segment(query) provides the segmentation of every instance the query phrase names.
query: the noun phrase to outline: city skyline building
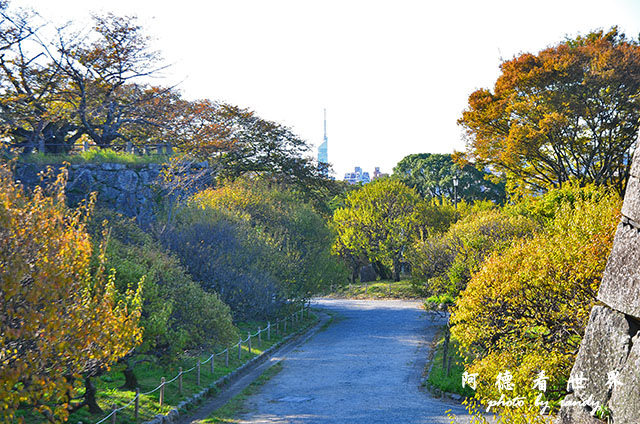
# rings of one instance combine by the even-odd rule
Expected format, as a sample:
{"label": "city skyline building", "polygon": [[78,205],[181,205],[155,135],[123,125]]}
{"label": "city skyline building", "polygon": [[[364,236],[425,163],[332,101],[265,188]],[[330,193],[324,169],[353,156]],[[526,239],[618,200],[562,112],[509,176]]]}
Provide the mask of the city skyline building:
{"label": "city skyline building", "polygon": [[319,146],[318,151],[318,165],[325,177],[328,177],[328,167],[329,163],[328,158],[328,142],[326,122],[326,107],[324,110],[324,132],[323,143]]}

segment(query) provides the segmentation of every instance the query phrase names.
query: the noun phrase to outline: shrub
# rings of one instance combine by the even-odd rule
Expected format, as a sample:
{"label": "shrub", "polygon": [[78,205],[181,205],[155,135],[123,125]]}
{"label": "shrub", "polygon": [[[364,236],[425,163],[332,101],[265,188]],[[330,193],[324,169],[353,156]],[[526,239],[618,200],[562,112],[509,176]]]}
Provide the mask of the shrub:
{"label": "shrub", "polygon": [[474,213],[469,211],[464,218],[452,225],[445,234],[438,234],[416,242],[407,255],[412,266],[412,278],[415,285],[426,286],[428,292],[438,295],[446,293],[454,297],[465,288],[473,273],[478,270],[487,256],[493,252],[505,250],[514,239],[530,236],[538,227],[535,221],[529,218],[495,208],[477,208]]}
{"label": "shrub", "polygon": [[[61,172],[54,185],[46,189],[36,188],[32,194],[27,194],[16,184],[6,164],[0,164],[0,254],[2,295],[0,299],[0,356],[3,360],[0,372],[0,417],[6,422],[13,422],[14,412],[21,404],[33,406],[45,415],[49,422],[65,421],[72,403],[70,397],[83,377],[87,380],[130,352],[140,341],[141,332],[138,326],[141,306],[141,285],[135,290],[125,290],[119,295],[114,286],[113,276],[105,274],[103,250],[98,253],[98,272],[91,274],[90,265],[93,249],[86,228],[86,220],[91,210],[90,203],[72,211],[65,206],[64,190],[66,172]],[[87,390],[84,396],[92,396]]]}
{"label": "shrub", "polygon": [[134,219],[130,219],[112,212],[101,211],[96,220],[107,219],[107,226],[111,232],[107,246],[108,266],[116,270],[115,277],[116,288],[121,291],[126,289],[128,281],[137,281],[144,277],[145,282],[144,301],[142,310],[141,325],[143,329],[143,343],[137,352],[153,352],[160,354],[216,345],[221,345],[236,339],[236,332],[232,324],[229,307],[219,299],[217,294],[203,290],[199,284],[193,281],[176,257],[166,252],[161,245],[137,226]]}
{"label": "shrub", "polygon": [[[494,381],[498,373],[508,370],[513,376],[517,389],[513,394],[533,399],[532,380],[542,370],[549,378],[547,396],[555,400],[564,393],[565,384],[585,327],[589,312],[594,302],[612,243],[616,225],[619,219],[620,200],[616,194],[602,188],[580,188],[571,186],[560,189],[566,194],[573,191],[569,201],[554,202],[559,206],[554,210],[547,209],[549,218],[546,228],[529,240],[522,239],[503,252],[492,254],[471,280],[458,299],[452,315],[453,335],[461,341],[463,352],[473,360],[467,370],[481,375],[477,394],[482,398],[499,397]],[[553,192],[539,201],[546,205],[550,199],[558,199],[558,193]]]}

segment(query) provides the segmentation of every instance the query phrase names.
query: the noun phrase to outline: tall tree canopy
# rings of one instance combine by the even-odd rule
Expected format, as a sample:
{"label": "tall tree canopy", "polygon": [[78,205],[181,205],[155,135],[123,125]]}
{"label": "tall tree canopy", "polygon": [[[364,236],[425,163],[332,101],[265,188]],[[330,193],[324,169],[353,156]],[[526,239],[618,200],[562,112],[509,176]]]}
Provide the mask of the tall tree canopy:
{"label": "tall tree canopy", "polygon": [[401,264],[405,261],[404,254],[407,247],[417,238],[430,231],[430,226],[437,226],[443,221],[437,208],[422,200],[415,191],[396,179],[384,178],[365,185],[359,190],[350,193],[345,200],[345,206],[336,210],[334,214],[334,223],[338,236],[334,246],[335,250],[344,256],[348,254],[356,258],[367,258],[374,266],[379,275],[386,275],[386,268],[393,269],[393,279],[399,281]]}
{"label": "tall tree canopy", "polygon": [[496,82],[493,92],[487,89],[479,89],[469,96],[469,105],[459,122],[467,131],[469,155],[479,163],[491,165],[508,177],[508,189],[513,192],[538,191],[559,186],[565,181],[574,179],[581,183],[612,184],[619,192],[624,189],[634,148],[640,113],[640,47],[637,41],[629,39],[615,27],[607,32],[599,31],[565,41],[536,54],[525,53],[501,64],[502,73]]}
{"label": "tall tree canopy", "polygon": [[[457,193],[457,199],[469,202],[480,200],[491,200],[498,203],[503,202],[505,196],[504,183],[492,181],[495,177],[487,172],[476,168],[468,163],[462,165],[455,163],[451,154],[420,153],[406,156],[394,167],[394,174],[410,187],[415,189],[419,194],[426,198],[447,198],[453,200],[454,194],[453,178],[457,175],[459,182]],[[486,177],[494,177],[492,180]]]}

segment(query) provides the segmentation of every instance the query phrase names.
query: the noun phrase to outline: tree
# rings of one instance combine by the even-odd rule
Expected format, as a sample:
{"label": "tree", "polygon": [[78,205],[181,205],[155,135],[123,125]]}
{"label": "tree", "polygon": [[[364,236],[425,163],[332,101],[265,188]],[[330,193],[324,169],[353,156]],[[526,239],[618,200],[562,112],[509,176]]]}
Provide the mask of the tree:
{"label": "tree", "polygon": [[[85,222],[91,208],[89,203],[76,210],[66,209],[63,189],[65,172],[61,173],[49,193],[38,187],[32,195],[27,195],[15,181],[6,163],[0,166],[0,262],[3,266],[0,276],[0,356],[2,360],[0,371],[0,416],[6,422],[14,422],[14,413],[20,405],[32,405],[53,422],[63,422],[68,412],[86,404],[99,411],[91,378],[128,353],[140,342],[141,334],[138,324],[140,313],[142,284],[135,290],[126,290],[120,296],[115,289],[113,275],[104,279],[104,257],[101,253],[99,270],[93,277],[90,271],[92,245],[85,228]],[[72,406],[71,397],[83,378],[85,382],[84,402]]]}
{"label": "tree", "polygon": [[355,257],[363,256],[369,259],[379,274],[384,272],[385,267],[393,270],[393,279],[399,282],[401,266],[404,260],[405,249],[426,230],[423,224],[425,213],[425,204],[415,191],[396,179],[384,178],[365,185],[360,190],[350,193],[345,202],[345,207],[335,211],[333,219],[338,236],[335,247],[338,252],[347,250]]}
{"label": "tree", "polygon": [[4,25],[0,29],[0,120],[0,124],[13,140],[12,147],[22,148],[25,153],[29,153],[43,143],[45,152],[56,153],[68,151],[84,132],[73,121],[73,114],[62,102],[59,89],[64,83],[64,76],[60,68],[51,62],[45,62],[46,51],[39,42],[38,32],[44,24],[38,24],[33,15],[27,12],[11,13],[6,10],[0,10],[0,15]]}
{"label": "tree", "polygon": [[65,102],[73,111],[84,131],[100,148],[111,147],[116,140],[132,141],[136,133],[143,127],[161,126],[153,109],[153,100],[166,91],[136,83],[142,78],[152,75],[160,70],[158,53],[149,49],[147,37],[142,33],[142,29],[132,17],[119,17],[109,14],[103,17],[94,16],[96,37],[91,43],[87,44],[85,40],[66,36],[61,30],[56,50],[62,52],[62,58],[49,57],[67,78],[66,85],[61,88]]}
{"label": "tree", "polygon": [[[467,368],[470,373],[479,372],[481,377],[477,393],[486,399],[500,398],[494,384],[497,373],[509,370],[512,374],[517,388],[513,396],[537,396],[530,388],[532,380],[543,368],[549,378],[546,396],[556,400],[566,393],[566,382],[586,326],[590,310],[595,303],[599,285],[610,251],[619,217],[620,198],[613,190],[592,186],[581,188],[567,184],[560,189],[553,189],[546,197],[557,200],[554,216],[546,223],[546,228],[530,238],[518,241],[505,250],[490,255],[470,281],[456,302],[451,320],[453,324],[452,334],[460,341],[463,350],[471,361]],[[544,204],[549,199],[539,199]]]}
{"label": "tree", "polygon": [[515,193],[546,190],[574,178],[581,183],[612,184],[620,193],[624,190],[634,149],[640,115],[640,47],[637,41],[628,39],[615,27],[607,32],[600,31],[570,39],[541,51],[537,55],[526,53],[501,64],[502,73],[496,82],[493,92],[487,89],[477,90],[469,96],[469,106],[458,123],[466,129],[468,137],[468,153],[478,164],[491,166],[508,177],[509,190]]}
{"label": "tree", "polygon": [[453,200],[454,194],[453,177],[457,177],[459,182],[457,193],[458,200],[463,200],[470,202],[481,200],[491,200],[497,203],[501,203],[505,201],[504,183],[492,181],[489,177],[497,177],[487,172],[476,168],[468,163],[461,164],[455,163],[451,154],[439,154],[424,153],[407,155],[394,168],[393,176],[397,177],[410,187],[414,188],[424,198],[448,199]]}

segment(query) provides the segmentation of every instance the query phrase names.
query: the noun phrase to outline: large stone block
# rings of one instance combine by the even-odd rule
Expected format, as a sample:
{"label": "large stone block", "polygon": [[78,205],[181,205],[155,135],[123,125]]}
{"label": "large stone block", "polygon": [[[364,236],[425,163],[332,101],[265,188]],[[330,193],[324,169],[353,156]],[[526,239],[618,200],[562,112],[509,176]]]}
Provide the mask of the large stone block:
{"label": "large stone block", "polygon": [[578,379],[583,378],[584,387],[572,386],[573,394],[579,399],[586,402],[592,409],[607,403],[610,397],[610,390],[607,386],[608,372],[621,372],[629,352],[631,340],[629,323],[624,315],[605,306],[595,306],[592,310],[584,337],[581,343],[580,349],[571,372],[571,379]]}
{"label": "large stone block", "polygon": [[615,423],[635,423],[640,422],[640,335],[635,335],[630,352],[626,362],[618,378],[619,384],[613,385],[611,400],[609,405],[612,412],[612,418]]}
{"label": "large stone block", "polygon": [[637,223],[640,223],[640,177],[630,176],[628,180],[622,210],[622,214]]}
{"label": "large stone block", "polygon": [[[630,173],[633,176],[640,178],[640,149],[636,148],[633,158]],[[640,136],[639,139],[640,141]]]}
{"label": "large stone block", "polygon": [[615,309],[624,313],[640,319],[640,234],[638,230],[629,224],[619,223],[614,241],[613,248],[606,267],[598,295],[598,299]]}
{"label": "large stone block", "polygon": [[[594,417],[585,409],[579,405],[573,405],[571,406],[563,406],[559,413],[555,424],[602,424],[604,423]],[[580,402],[576,398],[570,395],[565,398],[565,401],[571,404]]]}

